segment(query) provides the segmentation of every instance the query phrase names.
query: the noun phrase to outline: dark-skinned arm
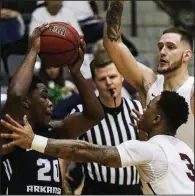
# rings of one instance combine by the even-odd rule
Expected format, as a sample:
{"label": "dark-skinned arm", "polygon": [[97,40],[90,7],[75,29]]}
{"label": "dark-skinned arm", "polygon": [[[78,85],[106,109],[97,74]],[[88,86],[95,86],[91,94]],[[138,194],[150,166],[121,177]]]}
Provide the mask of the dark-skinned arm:
{"label": "dark-skinned arm", "polygon": [[8,113],[13,116],[13,118],[17,119],[17,115],[18,111],[21,106],[21,102],[23,97],[25,96],[28,91],[29,87],[31,83],[34,66],[36,60],[37,54],[36,52],[32,50],[33,51],[29,51],[23,63],[16,72],[12,78],[9,85],[7,95],[7,100],[3,109],[2,116],[3,116],[7,113]]}
{"label": "dark-skinned arm", "polygon": [[22,64],[13,76],[10,82],[8,89],[7,97],[7,101],[3,110],[3,114],[8,113],[14,117],[15,119],[15,115],[13,115],[14,112],[17,113],[16,107],[21,107],[21,103],[20,105],[21,100],[27,93],[31,83],[35,64],[37,55],[39,53],[40,47],[40,34],[48,28],[48,24],[44,24],[36,28],[30,37],[29,42],[29,49],[27,54]]}
{"label": "dark-skinned arm", "polygon": [[[36,28],[30,37],[29,42],[29,49],[27,54],[22,64],[13,76],[10,82],[8,89],[7,96],[7,100],[4,107],[2,111],[2,118],[4,118],[5,114],[9,113],[16,121],[20,118],[19,110],[20,112],[22,102],[24,98],[27,93],[32,80],[34,65],[35,64],[37,55],[40,49],[40,34],[48,28],[48,24],[44,24]],[[3,154],[8,153],[12,151],[12,149],[7,149],[6,151],[1,148],[0,149],[0,154]],[[2,128],[1,127],[0,132],[6,132],[9,131],[4,128]],[[4,144],[6,141],[1,139],[0,144]]]}
{"label": "dark-skinned arm", "polygon": [[14,140],[4,145],[3,144],[3,148],[9,148],[14,146],[18,146],[24,149],[32,149],[45,154],[56,157],[64,159],[67,161],[84,162],[95,162],[108,167],[112,167],[116,168],[129,166],[143,164],[153,160],[155,154],[152,153],[154,148],[153,144],[149,144],[146,142],[142,142],[134,140],[130,141],[126,141],[118,146],[109,146],[97,145],[89,143],[84,141],[78,140],[58,140],[44,137],[34,134],[32,128],[27,119],[26,114],[24,117],[24,126],[22,126],[18,123],[12,118],[6,114],[6,120],[1,120],[0,124],[8,129],[14,133],[0,134],[0,138],[12,139]]}
{"label": "dark-skinned arm", "polygon": [[[96,162],[102,165],[109,167],[121,167],[121,162],[119,153],[117,147],[109,146],[102,146],[89,143],[84,141],[78,140],[61,140],[57,139],[45,138],[47,140],[46,143],[42,140],[39,145],[45,145],[44,150],[39,152],[63,159],[67,161],[84,162]],[[9,148],[14,146],[18,146],[24,149],[29,149],[31,148],[38,151],[38,150],[32,147],[32,144],[35,139],[35,135],[30,124],[29,123],[26,116],[24,116],[24,127],[18,123],[12,118],[6,114],[6,119],[0,121],[0,124],[8,129],[14,133],[0,134],[0,138],[14,139],[9,143],[4,144],[3,148]]]}
{"label": "dark-skinned arm", "polygon": [[92,86],[83,76],[80,71],[80,68],[83,62],[85,50],[85,44],[83,40],[81,40],[81,47],[79,50],[80,56],[80,60],[73,65],[69,66],[70,72],[74,82],[77,87],[80,94],[81,100],[83,107],[83,111],[81,112],[77,112],[70,115],[63,120],[59,121],[53,121],[50,123],[55,129],[58,133],[61,139],[71,139],[76,138],[97,124],[104,118],[104,112],[102,107],[93,90]]}
{"label": "dark-skinned arm", "polygon": [[[119,153],[117,147],[109,146],[102,146],[89,143],[84,141],[78,140],[68,140],[50,139],[44,138],[47,140],[45,144],[44,151],[41,151],[47,154],[56,157],[64,159],[68,161],[85,162],[96,162],[105,166],[110,167],[121,167],[121,162]],[[3,148],[9,148],[14,146],[18,146],[24,149],[28,149],[32,148],[35,150],[32,146],[33,140],[36,140],[35,135],[33,131],[31,126],[28,121],[26,115],[24,117],[24,127],[18,123],[12,118],[6,114],[6,119],[0,121],[0,125],[4,126],[14,133],[6,134],[0,134],[0,138],[14,139],[11,142],[4,145]],[[40,142],[40,145],[43,145],[44,142]]]}
{"label": "dark-skinned arm", "polygon": [[36,28],[30,37],[29,42],[29,49],[25,59],[21,66],[18,69],[12,78],[10,82],[8,93],[8,97],[10,96],[14,96],[20,97],[26,95],[26,93],[27,93],[32,80],[33,73],[37,55],[39,53],[40,49],[40,34],[47,29],[49,25],[48,24],[44,24]]}

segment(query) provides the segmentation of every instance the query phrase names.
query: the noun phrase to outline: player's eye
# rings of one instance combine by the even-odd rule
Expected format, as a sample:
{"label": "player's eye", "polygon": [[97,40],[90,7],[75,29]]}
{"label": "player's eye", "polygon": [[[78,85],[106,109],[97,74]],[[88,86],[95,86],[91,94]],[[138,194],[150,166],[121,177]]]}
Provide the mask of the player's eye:
{"label": "player's eye", "polygon": [[109,78],[113,79],[117,77],[118,76],[112,76]]}
{"label": "player's eye", "polygon": [[105,81],[105,78],[100,78],[99,81]]}
{"label": "player's eye", "polygon": [[42,98],[47,99],[48,98],[48,94],[47,93],[43,93],[42,96]]}
{"label": "player's eye", "polygon": [[175,48],[175,47],[171,45],[167,47],[170,49],[171,50]]}

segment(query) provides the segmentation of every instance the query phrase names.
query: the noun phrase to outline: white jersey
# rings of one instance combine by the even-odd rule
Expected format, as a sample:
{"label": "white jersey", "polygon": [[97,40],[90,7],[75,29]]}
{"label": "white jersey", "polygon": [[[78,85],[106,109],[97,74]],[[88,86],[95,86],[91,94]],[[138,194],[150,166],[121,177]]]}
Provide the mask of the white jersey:
{"label": "white jersey", "polygon": [[135,165],[139,172],[140,178],[142,182],[144,194],[194,194],[194,190],[195,172],[193,162],[194,164],[194,154],[190,148],[186,144],[180,140],[172,136],[162,135],[158,135],[153,137],[147,142],[142,142],[137,140],[133,140],[125,142],[117,146],[120,155],[122,167],[125,167]]}
{"label": "white jersey", "polygon": [[[185,142],[185,143],[189,145],[189,146],[194,152],[194,116],[192,112],[191,107],[190,101],[192,88],[194,84],[194,77],[190,76],[184,83],[176,92],[180,95],[184,97],[189,106],[189,113],[188,120],[186,124],[183,124],[178,128],[176,136],[178,138]],[[160,95],[163,90],[164,78],[164,76],[162,75],[157,75],[157,79],[152,85],[148,92],[146,102],[147,105],[151,99],[152,100],[155,96],[156,96]]]}

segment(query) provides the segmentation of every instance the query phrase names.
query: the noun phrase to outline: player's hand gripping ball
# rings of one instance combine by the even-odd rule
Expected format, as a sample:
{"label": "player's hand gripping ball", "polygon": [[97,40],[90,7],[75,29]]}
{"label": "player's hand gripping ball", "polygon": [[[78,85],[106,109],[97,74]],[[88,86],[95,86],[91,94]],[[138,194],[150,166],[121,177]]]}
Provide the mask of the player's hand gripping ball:
{"label": "player's hand gripping ball", "polygon": [[40,39],[40,48],[39,57],[40,57],[42,61],[44,66],[49,67],[63,67],[73,63],[76,62],[79,57],[79,50],[80,40],[81,38],[75,28],[70,25],[66,23],[60,22],[52,22],[54,23],[49,23],[49,28],[41,34]]}

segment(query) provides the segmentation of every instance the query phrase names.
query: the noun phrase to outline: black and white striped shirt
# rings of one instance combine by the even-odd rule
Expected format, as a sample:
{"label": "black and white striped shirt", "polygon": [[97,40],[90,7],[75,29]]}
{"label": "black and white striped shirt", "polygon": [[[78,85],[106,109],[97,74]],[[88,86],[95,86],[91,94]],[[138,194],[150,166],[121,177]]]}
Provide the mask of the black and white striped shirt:
{"label": "black and white striped shirt", "polygon": [[[79,139],[95,144],[111,146],[116,146],[128,140],[133,140],[138,139],[138,135],[136,129],[129,124],[135,121],[130,115],[132,108],[136,109],[142,113],[142,107],[139,101],[123,98],[120,106],[116,108],[108,108],[103,105],[105,113],[105,117],[99,124],[95,126],[80,137]],[[100,165],[96,163],[87,163],[83,165],[84,173],[92,179],[97,181],[120,185],[134,185],[139,183],[139,179],[137,170],[134,166],[130,167],[122,168],[110,168]],[[79,105],[70,113],[82,111],[82,105]]]}

